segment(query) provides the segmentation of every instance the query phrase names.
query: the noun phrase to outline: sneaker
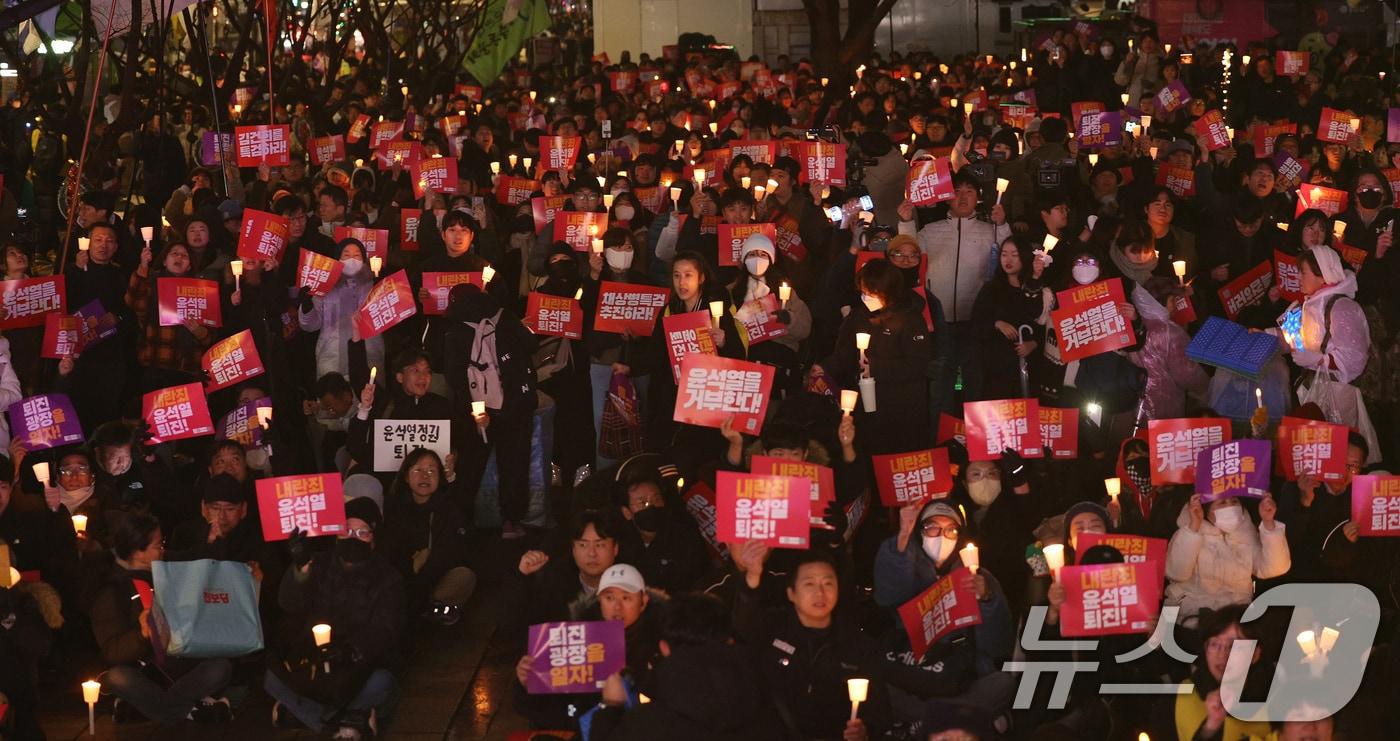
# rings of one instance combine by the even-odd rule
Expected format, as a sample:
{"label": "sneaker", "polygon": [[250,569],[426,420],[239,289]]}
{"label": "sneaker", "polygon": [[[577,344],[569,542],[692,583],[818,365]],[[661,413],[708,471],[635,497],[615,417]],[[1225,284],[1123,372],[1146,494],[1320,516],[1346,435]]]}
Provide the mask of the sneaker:
{"label": "sneaker", "polygon": [[299,728],[303,726],[290,711],[279,701],[275,701],[272,710],[272,727],[285,729]]}
{"label": "sneaker", "polygon": [[336,740],[353,741],[360,741],[363,737],[359,729],[346,725],[338,727],[332,738]]}
{"label": "sneaker", "polygon": [[187,719],[204,724],[220,724],[229,722],[233,716],[230,701],[226,698],[219,698],[205,697],[200,703],[193,708],[187,716]]}
{"label": "sneaker", "polygon": [[428,619],[435,624],[445,627],[449,627],[458,623],[461,617],[462,611],[462,607],[435,601],[432,606],[428,614]]}
{"label": "sneaker", "polygon": [[518,539],[526,535],[526,530],[517,523],[513,521],[504,521],[502,524],[502,530],[501,537],[506,540],[511,540]]}

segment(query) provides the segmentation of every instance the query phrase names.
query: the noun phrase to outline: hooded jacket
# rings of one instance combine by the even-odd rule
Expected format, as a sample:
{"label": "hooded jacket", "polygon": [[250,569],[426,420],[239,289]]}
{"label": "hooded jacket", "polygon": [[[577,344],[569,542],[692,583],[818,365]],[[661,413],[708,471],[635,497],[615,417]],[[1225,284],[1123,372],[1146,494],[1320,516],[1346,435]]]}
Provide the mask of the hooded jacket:
{"label": "hooded jacket", "polygon": [[[1293,362],[1304,370],[1332,369],[1335,380],[1349,384],[1365,370],[1370,346],[1369,326],[1364,311],[1354,298],[1357,289],[1356,276],[1348,268],[1339,283],[1325,285],[1315,293],[1291,305],[1278,320],[1285,343],[1291,348]],[[1300,334],[1295,334],[1290,325],[1289,314],[1296,308],[1301,308]]]}
{"label": "hooded jacket", "polygon": [[1211,381],[1199,364],[1187,357],[1186,350],[1191,338],[1182,327],[1171,320],[1166,308],[1140,287],[1135,287],[1130,298],[1148,330],[1139,350],[1128,354],[1128,359],[1146,371],[1147,376],[1143,397],[1143,414],[1146,419],[1169,419],[1183,417],[1185,413],[1185,398],[1188,393],[1203,394]]}
{"label": "hooded jacket", "polygon": [[1169,542],[1166,563],[1166,576],[1169,583],[1165,593],[1164,605],[1180,605],[1179,622],[1196,615],[1203,609],[1217,609],[1230,605],[1250,602],[1254,596],[1254,578],[1269,579],[1284,575],[1292,566],[1284,523],[1276,521],[1272,531],[1254,524],[1246,512],[1246,520],[1232,533],[1225,533],[1207,518],[1202,520],[1199,531],[1190,530],[1191,516],[1189,503],[1181,508],[1177,519],[1178,529]]}
{"label": "hooded jacket", "polygon": [[[297,310],[298,324],[303,331],[319,333],[316,343],[317,378],[332,371],[348,378],[350,374],[350,361],[348,344],[351,340],[353,319],[373,288],[373,280],[366,263],[356,276],[343,275],[325,296],[313,297],[311,311]],[[384,367],[384,339],[382,334],[364,339],[367,360],[372,367]]]}
{"label": "hooded jacket", "polygon": [[448,325],[444,337],[445,375],[455,393],[454,406],[463,415],[469,410],[473,397],[467,371],[478,326],[487,318],[495,323],[496,362],[502,394],[501,415],[532,415],[538,404],[533,358],[537,345],[536,338],[515,315],[502,309],[492,296],[466,284],[453,289],[451,301],[447,311]]}

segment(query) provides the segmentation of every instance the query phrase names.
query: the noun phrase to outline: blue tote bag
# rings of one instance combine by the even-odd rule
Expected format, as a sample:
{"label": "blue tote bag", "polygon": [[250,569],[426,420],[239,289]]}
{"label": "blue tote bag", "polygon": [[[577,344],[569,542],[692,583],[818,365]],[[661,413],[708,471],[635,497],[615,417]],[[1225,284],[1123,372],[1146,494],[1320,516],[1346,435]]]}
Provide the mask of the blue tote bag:
{"label": "blue tote bag", "polygon": [[157,561],[152,564],[154,587],[154,613],[161,626],[161,633],[167,635],[166,653],[171,656],[192,658],[237,657],[260,651],[263,647],[263,636],[258,607],[258,589],[249,566],[242,562],[205,559],[192,561]]}

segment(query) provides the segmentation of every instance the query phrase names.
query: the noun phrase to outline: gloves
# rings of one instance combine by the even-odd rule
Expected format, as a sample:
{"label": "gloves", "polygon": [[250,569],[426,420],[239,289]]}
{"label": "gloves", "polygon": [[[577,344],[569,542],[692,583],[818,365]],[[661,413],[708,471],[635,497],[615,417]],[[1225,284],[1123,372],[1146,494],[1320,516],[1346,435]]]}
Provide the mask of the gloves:
{"label": "gloves", "polygon": [[302,286],[298,293],[299,304],[301,313],[309,313],[313,310],[314,305],[309,286]]}
{"label": "gloves", "polygon": [[298,528],[293,530],[288,540],[288,554],[294,568],[301,568],[311,561],[312,555],[308,538],[305,532]]}
{"label": "gloves", "polygon": [[1001,472],[1003,491],[1013,490],[1028,483],[1028,469],[1025,461],[1019,453],[1008,448],[1004,450],[999,465]]}
{"label": "gloves", "polygon": [[790,311],[784,309],[780,309],[775,314],[775,318],[780,324],[789,325],[792,323],[792,317]]}

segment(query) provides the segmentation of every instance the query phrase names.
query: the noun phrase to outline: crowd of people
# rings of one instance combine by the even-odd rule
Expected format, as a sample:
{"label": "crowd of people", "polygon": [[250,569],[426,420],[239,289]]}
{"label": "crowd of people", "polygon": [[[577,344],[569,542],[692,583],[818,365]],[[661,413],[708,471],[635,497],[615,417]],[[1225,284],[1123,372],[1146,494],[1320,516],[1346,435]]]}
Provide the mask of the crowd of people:
{"label": "crowd of people", "polygon": [[[1389,51],[1343,41],[1290,77],[1274,67],[1294,50],[1279,39],[1235,47],[1077,23],[1046,31],[1017,53],[874,56],[836,80],[801,59],[744,60],[709,47],[535,69],[512,63],[497,80],[401,92],[371,65],[347,61],[329,106],[260,97],[148,117],[129,151],[91,151],[93,170],[135,173],[135,198],[96,186],[77,197],[71,235],[57,222],[4,242],[5,284],[61,274],[64,315],[100,302],[92,342],[53,357],[42,325],[5,329],[0,344],[0,409],[42,393],[69,397],[85,442],[49,448],[16,433],[0,469],[0,535],[19,580],[0,592],[1,738],[42,739],[38,706],[57,681],[96,671],[118,718],[221,723],[236,713],[234,685],[274,699],[272,723],[355,739],[376,734],[425,635],[456,623],[467,609],[499,611],[499,639],[520,650],[514,704],[535,728],[579,732],[585,739],[1154,738],[1381,738],[1395,722],[1396,551],[1390,539],[1361,534],[1351,483],[1400,457],[1400,304],[1389,290],[1400,156]],[[1253,697],[1272,681],[1317,679],[1284,661],[1295,640],[1278,621],[1245,616],[1244,607],[1274,584],[1359,583],[1376,596],[1381,621],[1359,693],[1337,713],[1275,707],[1272,722],[1227,713],[1226,660],[1235,641],[1256,640],[1247,688]],[[1348,427],[1340,474],[1269,475],[1267,488],[1213,500],[1190,484],[1162,483],[1149,423],[1223,417],[1234,438],[1272,441],[1284,418]],[[161,561],[245,562],[257,584],[264,648],[252,655],[167,656],[149,598]],[[812,517],[806,549],[716,535],[714,496],[721,474],[748,471],[760,456],[830,468],[833,496]],[[1082,596],[1057,580],[1058,567],[1134,561],[1112,545],[1075,548],[1085,533],[1162,539],[1150,629],[1061,650],[1062,619]],[[712,311],[711,354],[772,369],[762,427],[677,421],[680,384],[665,329],[668,317]],[[206,396],[212,418],[270,399],[261,439],[155,439],[143,394],[211,379],[202,361],[212,345],[248,331],[265,371]],[[528,627],[569,621],[622,621],[626,666],[585,694],[527,692],[540,658],[525,642]],[[1076,411],[1074,447],[1062,455],[980,454],[962,430],[965,404],[1009,398]],[[256,480],[316,472],[339,478],[347,503],[340,533],[266,538]],[[1072,360],[1056,313],[1070,290],[1094,284],[1110,292],[1129,345]],[[969,565],[978,624],[948,631],[921,652],[897,610]],[[1192,358],[1187,345],[1217,317],[1278,338],[1281,349],[1255,376]],[[873,457],[927,450],[947,455],[947,492],[888,507]],[[205,133],[265,123],[290,124],[289,165],[205,161]],[[443,447],[412,447],[390,471],[377,465],[376,420],[451,421]],[[215,281],[222,320],[165,322],[159,282],[176,277]],[[1024,703],[1009,660],[1077,660],[1106,657],[1055,703],[1046,679]],[[661,289],[647,331],[594,326],[610,283]],[[369,333],[361,310],[402,269],[411,290],[412,316]],[[490,604],[478,599],[468,551],[487,538],[513,553]],[[286,219],[285,243],[255,260],[239,253],[246,217],[262,211]],[[395,142],[455,161],[456,183],[430,188],[413,161],[383,154]],[[1158,608],[1177,653],[1115,665],[1108,657],[1160,630]],[[4,204],[31,209],[36,173],[10,156]],[[539,296],[575,301],[575,334],[540,328]],[[1298,277],[1233,302],[1221,289],[1287,264]],[[1102,693],[1108,680],[1168,682],[1162,695]],[[1315,605],[1319,629],[1335,630],[1362,607]],[[309,280],[308,255],[338,264],[332,286]],[[868,693],[852,712],[847,679],[869,679]],[[771,226],[724,245],[719,235],[747,224]],[[559,221],[605,227],[575,240]],[[373,150],[370,127],[398,124]],[[841,391],[859,389],[862,403],[843,410]]]}

